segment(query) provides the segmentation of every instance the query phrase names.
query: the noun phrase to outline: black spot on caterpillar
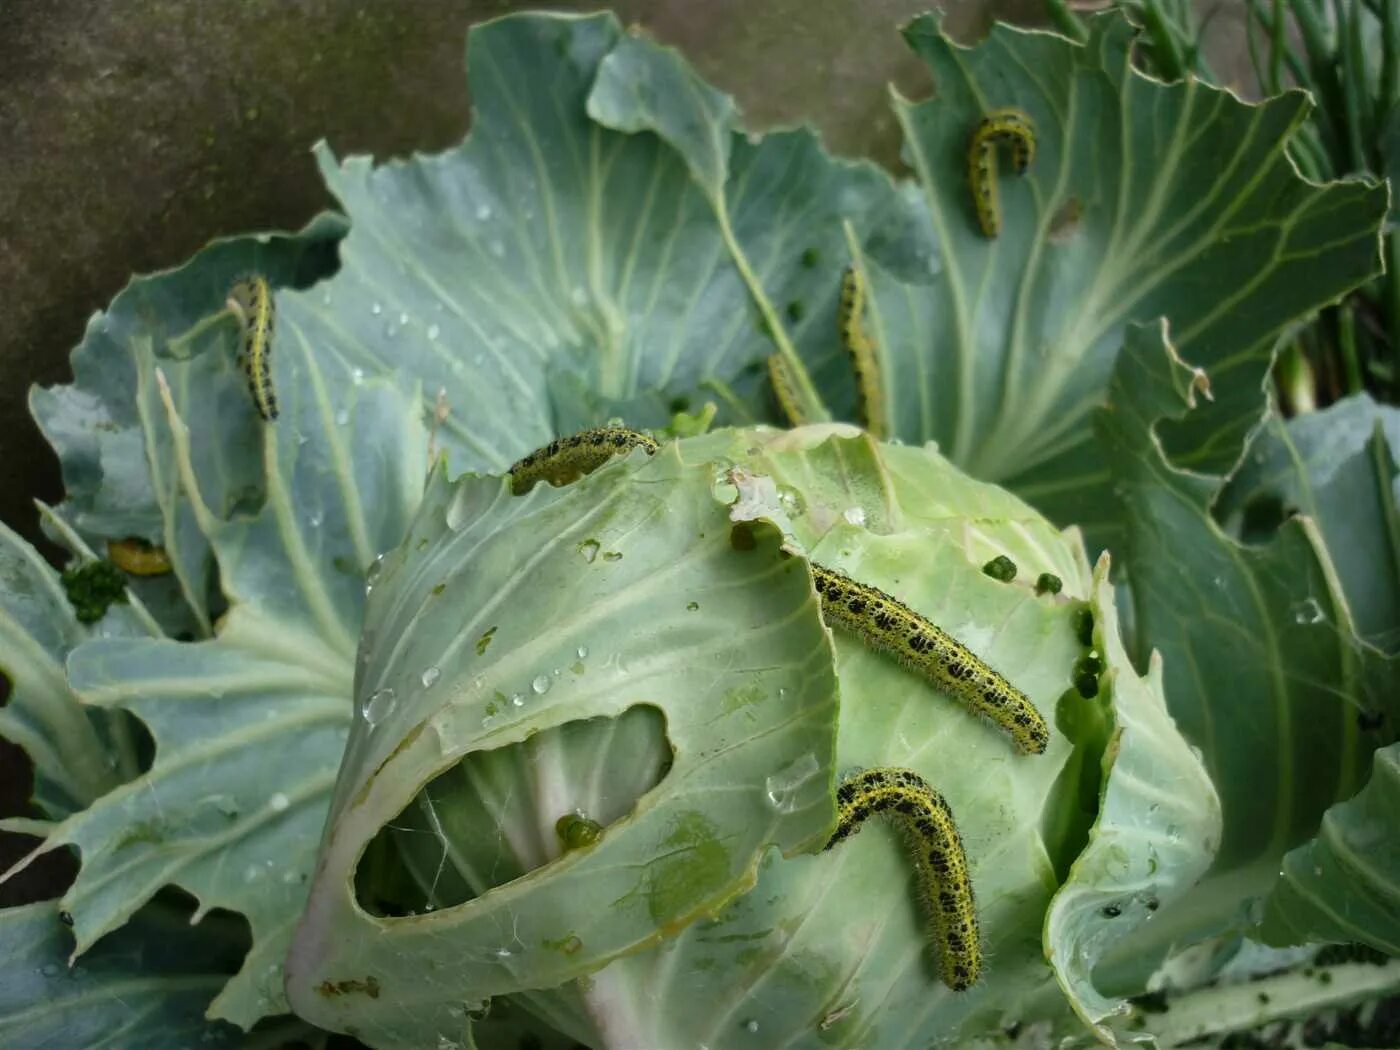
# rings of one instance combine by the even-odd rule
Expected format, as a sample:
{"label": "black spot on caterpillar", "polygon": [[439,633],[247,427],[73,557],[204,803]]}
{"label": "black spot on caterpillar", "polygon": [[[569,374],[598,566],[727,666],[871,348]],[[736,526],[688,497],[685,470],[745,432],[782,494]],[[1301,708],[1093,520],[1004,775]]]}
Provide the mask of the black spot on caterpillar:
{"label": "black spot on caterpillar", "polygon": [[1035,591],[1037,595],[1048,594],[1059,594],[1062,588],[1062,580],[1055,574],[1044,572],[1038,576],[1035,586]]}
{"label": "black spot on caterpillar", "polygon": [[239,279],[234,285],[228,298],[228,305],[238,317],[242,328],[240,358],[256,410],[264,421],[273,422],[278,416],[278,405],[273,387],[270,361],[275,325],[275,307],[271,288],[266,279],[258,274]]}
{"label": "black spot on caterpillar", "polygon": [[880,814],[898,822],[914,859],[922,901],[930,921],[944,983],[956,992],[968,989],[982,976],[983,960],[974,895],[962,842],[947,802],[926,781],[910,770],[891,768],[871,768],[842,783],[837,792],[838,826],[825,848],[830,849],[859,830],[866,819]]}
{"label": "black spot on caterpillar", "polygon": [[616,455],[641,447],[652,455],[661,447],[651,436],[620,426],[608,425],[588,429],[574,435],[557,439],[517,461],[510,469],[513,492],[518,495],[528,492],[541,480],[557,485],[565,485],[594,470]]}
{"label": "black spot on caterpillar", "polygon": [[108,541],[107,548],[109,560],[124,572],[138,576],[155,576],[167,574],[172,571],[172,565],[164,548],[153,545],[137,537],[129,537],[122,540]]}
{"label": "black spot on caterpillar", "polygon": [[1017,108],[992,110],[978,125],[970,139],[967,158],[969,182],[980,227],[987,237],[997,237],[1002,226],[998,193],[996,153],[998,145],[1006,143],[1011,146],[1013,167],[1017,174],[1024,174],[1034,159],[1036,144],[1034,129],[1029,117]]}
{"label": "black spot on caterpillar", "polygon": [[850,359],[857,388],[859,417],[862,426],[876,438],[883,439],[888,431],[879,361],[876,355],[876,344],[864,327],[864,314],[868,297],[863,277],[855,267],[848,267],[843,276],[838,314],[838,331],[841,342]]}
{"label": "black spot on caterpillar", "polygon": [[1005,730],[1022,753],[1035,754],[1045,752],[1050,734],[1042,717],[1026,696],[956,639],[888,594],[812,562],[811,568],[825,621],[860,635],[869,646],[888,652],[961,701],[966,707]]}

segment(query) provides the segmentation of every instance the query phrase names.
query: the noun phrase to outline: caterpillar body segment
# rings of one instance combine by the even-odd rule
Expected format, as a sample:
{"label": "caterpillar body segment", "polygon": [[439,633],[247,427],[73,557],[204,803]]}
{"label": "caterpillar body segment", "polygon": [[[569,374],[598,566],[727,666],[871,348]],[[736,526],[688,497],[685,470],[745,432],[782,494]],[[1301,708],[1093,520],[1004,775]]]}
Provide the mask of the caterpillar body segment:
{"label": "caterpillar body segment", "polygon": [[774,353],[767,358],[769,376],[775,399],[781,412],[789,426],[801,426],[811,421],[804,409],[789,365],[780,353]]}
{"label": "caterpillar body segment", "polygon": [[864,326],[864,315],[868,300],[868,291],[860,271],[848,266],[843,276],[838,313],[838,331],[842,345],[850,359],[857,387],[858,409],[862,426],[877,439],[886,438],[888,431],[881,374],[875,342]]}
{"label": "caterpillar body segment", "polygon": [[174,570],[166,550],[162,547],[151,544],[138,537],[129,537],[121,540],[109,540],[107,544],[108,559],[124,572],[137,576],[157,576],[167,574]]}
{"label": "caterpillar body segment", "polygon": [[271,354],[275,325],[275,307],[271,286],[260,274],[239,279],[232,288],[228,301],[230,306],[239,317],[242,328],[240,359],[255,407],[260,417],[268,423],[277,419],[279,411],[272,380]]}
{"label": "caterpillar body segment", "polygon": [[998,236],[1002,226],[997,178],[997,147],[1004,144],[1010,147],[1013,168],[1017,175],[1024,174],[1034,159],[1036,148],[1034,127],[1029,117],[1017,108],[992,110],[978,125],[971,137],[968,150],[968,175],[979,225],[989,239]]}
{"label": "caterpillar body segment", "polygon": [[860,830],[865,821],[874,816],[885,816],[897,822],[913,857],[922,900],[927,913],[944,983],[953,991],[965,991],[980,979],[984,963],[972,884],[961,838],[946,800],[912,770],[880,767],[863,771],[842,783],[837,792],[838,825],[824,849],[830,849]]}
{"label": "caterpillar body segment", "polygon": [[509,470],[513,492],[518,495],[526,493],[541,481],[548,481],[556,485],[565,485],[593,471],[616,455],[625,453],[636,447],[643,447],[650,456],[660,448],[657,441],[648,435],[622,426],[607,425],[587,429],[576,434],[557,439],[517,461]]}
{"label": "caterpillar body segment", "polygon": [[969,709],[1005,730],[1021,753],[1042,754],[1049,742],[1049,728],[1028,698],[959,641],[888,594],[812,562],[811,567],[825,622],[859,635],[869,646],[889,653],[962,702]]}

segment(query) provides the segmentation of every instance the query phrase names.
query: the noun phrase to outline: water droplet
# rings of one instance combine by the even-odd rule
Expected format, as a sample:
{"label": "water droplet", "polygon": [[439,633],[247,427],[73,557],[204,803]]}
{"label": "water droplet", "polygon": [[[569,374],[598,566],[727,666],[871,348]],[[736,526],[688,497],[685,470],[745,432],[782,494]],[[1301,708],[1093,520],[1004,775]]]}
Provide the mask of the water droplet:
{"label": "water droplet", "polygon": [[510,699],[511,704],[516,707],[520,707],[523,706],[524,700],[524,695],[520,693],[515,693]]}
{"label": "water droplet", "polygon": [[866,521],[866,516],[863,508],[857,506],[849,508],[843,512],[843,518],[848,523],[857,526],[864,526]]}
{"label": "water droplet", "polygon": [[330,305],[332,301],[331,292],[327,291],[323,293],[321,301],[325,305]]}
{"label": "water droplet", "polygon": [[344,426],[348,424],[349,420],[349,411],[343,408],[336,412],[335,421],[338,426]]}
{"label": "water droplet", "polygon": [[357,386],[363,384],[365,372],[360,367],[354,367],[351,372],[352,382]]}
{"label": "water droplet", "polygon": [[378,316],[382,311],[382,306],[378,301],[372,303],[371,310],[372,315]]}
{"label": "water droplet", "polygon": [[275,812],[283,812],[289,807],[290,803],[288,797],[284,793],[278,792],[271,796],[268,803],[270,808]]}
{"label": "water droplet", "polygon": [[570,297],[572,302],[576,305],[583,305],[586,301],[586,296],[585,291],[582,286],[576,286],[571,290]]}
{"label": "water droplet", "polygon": [[375,558],[366,573],[366,585],[367,589],[372,588],[377,582],[383,570],[384,560],[384,555],[380,555]]}
{"label": "water droplet", "polygon": [[441,670],[435,666],[430,666],[423,671],[421,675],[421,681],[424,688],[430,688],[438,681],[441,676]]}
{"label": "water droplet", "polygon": [[476,208],[476,216],[479,220],[484,221],[489,220],[492,214],[492,210],[488,204],[482,203]]}
{"label": "water droplet", "polygon": [[804,792],[804,788],[818,780],[820,767],[815,757],[810,751],[766,779],[765,788],[771,804],[781,813],[791,813],[810,801],[810,792]]}
{"label": "water droplet", "polygon": [[502,947],[495,950],[495,954],[497,958],[510,958],[513,954],[510,949]]}
{"label": "water droplet", "polygon": [[440,333],[440,327],[436,324],[432,324],[427,329],[427,335],[429,339],[436,340]]}
{"label": "water droplet", "polygon": [[57,975],[60,971],[60,967],[56,964],[52,963],[48,963],[41,968],[40,973],[46,977],[52,977]]}
{"label": "water droplet", "polygon": [[409,321],[409,317],[406,312],[401,311],[398,317],[398,322],[400,326],[406,325]]}
{"label": "water droplet", "polygon": [[252,882],[262,877],[263,871],[260,867],[254,864],[250,864],[245,868],[244,877],[244,882]]}
{"label": "water droplet", "polygon": [[590,539],[580,543],[578,548],[583,557],[586,562],[591,563],[595,560],[601,546],[598,541]]}
{"label": "water droplet", "polygon": [[589,649],[585,646],[579,646],[576,650],[576,654],[579,659],[585,659],[589,653]]}
{"label": "water droplet", "polygon": [[362,713],[367,723],[372,727],[376,725],[393,712],[397,702],[396,692],[390,687],[383,687],[373,692],[364,703]]}
{"label": "water droplet", "polygon": [[1295,622],[1304,625],[1309,625],[1321,622],[1324,618],[1324,614],[1319,603],[1315,598],[1310,597],[1302,601],[1294,604],[1292,608]]}
{"label": "water droplet", "polygon": [[758,1032],[760,1028],[759,1024],[757,1020],[749,1019],[742,1024],[745,1031],[752,1034]]}
{"label": "water droplet", "polygon": [[504,256],[504,244],[499,240],[493,240],[489,245],[489,249],[492,255],[499,258]]}
{"label": "water droplet", "polygon": [[546,693],[550,687],[551,683],[549,676],[541,674],[535,677],[531,683],[531,687],[535,693],[542,695]]}

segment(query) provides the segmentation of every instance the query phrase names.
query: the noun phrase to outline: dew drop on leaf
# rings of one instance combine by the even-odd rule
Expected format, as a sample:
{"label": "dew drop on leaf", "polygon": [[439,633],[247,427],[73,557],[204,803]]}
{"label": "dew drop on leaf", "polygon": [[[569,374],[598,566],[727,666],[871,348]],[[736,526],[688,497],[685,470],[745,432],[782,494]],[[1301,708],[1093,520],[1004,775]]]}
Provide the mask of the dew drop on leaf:
{"label": "dew drop on leaf", "polygon": [[383,687],[372,693],[365,702],[362,711],[364,717],[369,726],[374,726],[390,715],[396,706],[397,698],[394,690],[390,687]]}

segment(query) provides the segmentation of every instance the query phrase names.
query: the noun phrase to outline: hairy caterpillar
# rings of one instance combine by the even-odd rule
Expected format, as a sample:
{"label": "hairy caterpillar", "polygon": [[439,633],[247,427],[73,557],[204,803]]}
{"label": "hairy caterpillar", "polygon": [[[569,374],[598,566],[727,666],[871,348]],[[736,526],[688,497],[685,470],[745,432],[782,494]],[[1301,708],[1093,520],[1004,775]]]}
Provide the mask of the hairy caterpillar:
{"label": "hairy caterpillar", "polygon": [[983,960],[973,891],[964,849],[949,806],[942,796],[913,771],[894,768],[871,768],[842,783],[837,792],[838,827],[824,849],[830,849],[858,831],[868,817],[884,814],[898,821],[914,859],[923,902],[932,925],[944,984],[954,991],[967,990],[982,976]]}
{"label": "hairy caterpillar", "polygon": [[968,150],[968,174],[978,220],[984,235],[993,238],[999,235],[1001,220],[997,183],[996,148],[1003,142],[1011,145],[1013,167],[1017,174],[1024,174],[1034,159],[1036,144],[1034,129],[1029,117],[1017,108],[992,110],[978,125],[971,137]]}
{"label": "hairy caterpillar", "polygon": [[876,438],[884,438],[888,430],[879,364],[876,354],[876,344],[864,327],[863,318],[868,296],[863,277],[855,267],[848,267],[843,276],[838,314],[838,329],[842,345],[850,358],[857,386],[858,408],[862,425]]}
{"label": "hairy caterpillar", "polygon": [[[1006,731],[1022,753],[1043,753],[1049,741],[1049,729],[1029,699],[966,647],[931,622],[886,593],[809,561],[825,622],[858,633],[871,647],[886,651]],[[517,462],[511,469],[512,491],[521,495],[543,479],[561,485],[591,471],[615,455],[640,445],[653,454],[660,446],[648,435],[619,426],[604,426],[557,440]]]}
{"label": "hairy caterpillar", "polygon": [[526,493],[543,479],[557,485],[567,484],[596,469],[614,456],[639,446],[652,455],[660,448],[659,444],[648,435],[621,426],[607,425],[588,429],[571,436],[557,439],[517,461],[509,470],[513,492],[518,495]]}
{"label": "hairy caterpillar", "polygon": [[274,332],[275,311],[272,291],[266,279],[259,275],[253,275],[236,281],[228,298],[228,305],[239,318],[243,329],[240,357],[256,410],[263,420],[270,422],[278,418],[278,406],[272,383],[270,356]]}
{"label": "hairy caterpillar", "polygon": [[796,390],[790,367],[780,353],[773,353],[767,360],[769,376],[775,399],[783,415],[791,426],[799,426],[808,422],[807,414],[803,411],[801,401]]}
{"label": "hairy caterpillar", "polygon": [[172,571],[172,565],[164,548],[153,545],[137,537],[130,537],[125,539],[108,541],[107,548],[109,560],[124,572],[138,576],[154,576],[166,574]]}
{"label": "hairy caterpillar", "polygon": [[812,562],[811,568],[825,620],[860,635],[868,645],[889,653],[962,701],[968,708],[1006,730],[1021,753],[1034,754],[1045,752],[1050,732],[1041,716],[1026,696],[961,643],[890,595]]}

